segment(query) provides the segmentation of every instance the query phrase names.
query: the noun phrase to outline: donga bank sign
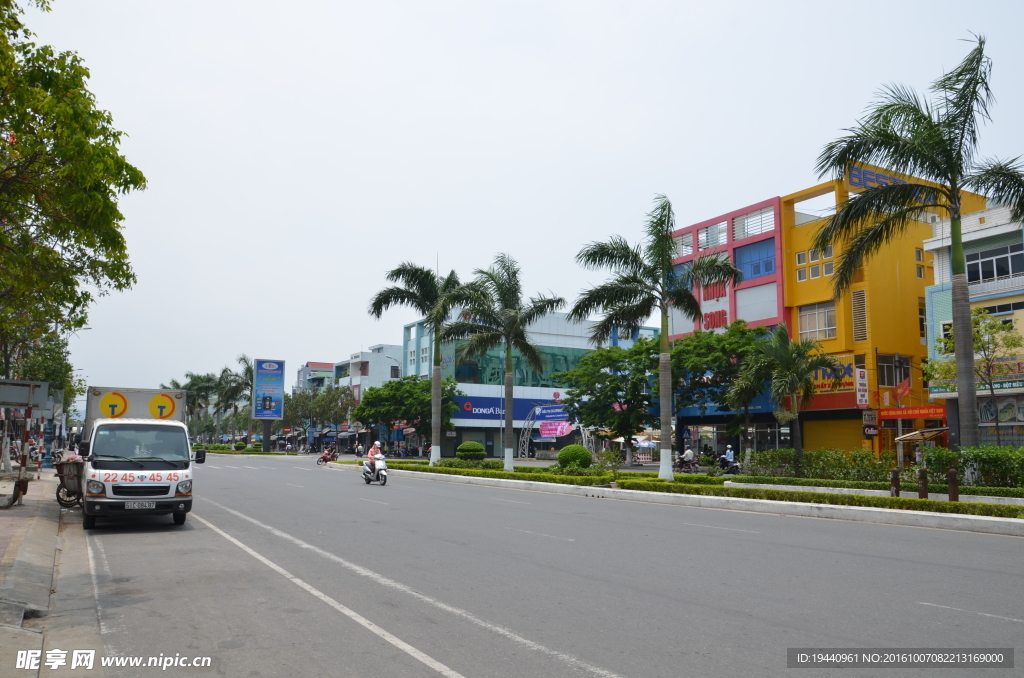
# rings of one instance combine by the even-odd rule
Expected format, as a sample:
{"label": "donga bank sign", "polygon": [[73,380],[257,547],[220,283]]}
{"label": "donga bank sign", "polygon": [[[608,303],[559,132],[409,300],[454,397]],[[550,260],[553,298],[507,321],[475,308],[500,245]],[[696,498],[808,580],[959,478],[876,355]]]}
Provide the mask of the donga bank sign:
{"label": "donga bank sign", "polygon": [[[503,420],[505,416],[504,399],[495,397],[471,397],[457,396],[454,401],[459,405],[459,411],[453,415],[453,419],[492,420]],[[533,408],[538,405],[552,404],[547,400],[533,400],[516,398],[513,405],[513,420],[525,420]]]}

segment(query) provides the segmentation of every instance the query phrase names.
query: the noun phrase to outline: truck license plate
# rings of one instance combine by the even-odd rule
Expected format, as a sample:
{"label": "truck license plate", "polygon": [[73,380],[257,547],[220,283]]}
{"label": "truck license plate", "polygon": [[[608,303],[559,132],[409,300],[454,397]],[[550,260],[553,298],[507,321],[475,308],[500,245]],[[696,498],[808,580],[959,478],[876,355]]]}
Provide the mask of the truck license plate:
{"label": "truck license plate", "polygon": [[125,509],[156,509],[156,501],[130,501],[125,503]]}

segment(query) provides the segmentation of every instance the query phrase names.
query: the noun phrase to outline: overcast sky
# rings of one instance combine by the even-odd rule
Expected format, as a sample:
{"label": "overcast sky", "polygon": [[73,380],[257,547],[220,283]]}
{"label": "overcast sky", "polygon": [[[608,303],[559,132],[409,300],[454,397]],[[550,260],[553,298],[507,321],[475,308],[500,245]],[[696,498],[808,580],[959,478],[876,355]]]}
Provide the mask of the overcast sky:
{"label": "overcast sky", "polygon": [[604,276],[581,271],[573,262],[581,244],[617,233],[635,241],[655,193],[669,195],[681,226],[818,183],[812,167],[821,147],[853,123],[884,82],[923,87],[966,55],[971,31],[985,34],[994,63],[995,119],[982,133],[985,154],[1024,155],[1024,40],[1024,3],[1015,0],[966,3],[935,0],[862,2],[502,2],[178,0],[174,2],[54,0],[52,13],[28,12],[26,21],[42,42],[79,53],[92,73],[91,90],[127,136],[122,151],[147,176],[150,188],[122,200],[125,232],[139,283],[130,291],[105,297],[93,307],[88,330],[72,339],[73,359],[92,385],[150,387],[189,372],[217,371],[240,354],[287,361],[288,384],[304,361],[336,361],[376,343],[401,343],[401,325],[416,319],[411,311],[395,310],[376,322],[365,313],[369,298],[385,285],[384,272],[403,260],[469,275],[504,250],[521,261],[527,292],[552,291],[569,299]]}

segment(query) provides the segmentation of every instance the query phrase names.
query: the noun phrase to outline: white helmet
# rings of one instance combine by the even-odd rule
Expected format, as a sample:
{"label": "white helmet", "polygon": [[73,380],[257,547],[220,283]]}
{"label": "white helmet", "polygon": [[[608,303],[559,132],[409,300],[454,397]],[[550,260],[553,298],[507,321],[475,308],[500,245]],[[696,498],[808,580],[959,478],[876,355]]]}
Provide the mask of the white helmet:
{"label": "white helmet", "polygon": [[732,445],[727,445],[727,449],[732,449],[731,446]]}
{"label": "white helmet", "polygon": [[381,445],[380,441],[375,441],[373,444],[374,447],[380,447]]}

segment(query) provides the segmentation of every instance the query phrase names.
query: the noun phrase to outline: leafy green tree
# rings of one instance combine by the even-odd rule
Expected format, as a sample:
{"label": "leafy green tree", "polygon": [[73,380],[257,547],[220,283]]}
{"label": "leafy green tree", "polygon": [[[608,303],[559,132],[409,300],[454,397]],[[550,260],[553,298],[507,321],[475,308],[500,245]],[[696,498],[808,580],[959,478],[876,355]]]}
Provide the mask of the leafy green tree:
{"label": "leafy green tree", "polygon": [[[987,387],[994,407],[996,403],[995,382],[1006,376],[1008,372],[1006,362],[1017,357],[1024,346],[1024,339],[1012,320],[992,316],[983,308],[975,308],[972,312],[972,325],[975,379]],[[958,367],[956,360],[938,360],[925,363],[922,368],[925,379],[956,383],[959,392]],[[955,327],[947,336],[936,337],[936,348],[944,355],[955,354]],[[1001,434],[998,407],[994,419],[997,445],[1001,445]]]}
{"label": "leafy green tree", "polygon": [[[400,379],[385,382],[383,386],[370,388],[365,392],[359,406],[351,413],[354,419],[371,426],[384,425],[390,432],[396,422],[403,421],[415,429],[419,435],[424,436],[434,428],[433,415],[432,384],[415,376],[407,376]],[[453,430],[452,419],[459,409],[455,399],[461,393],[454,379],[448,378],[442,384],[442,396],[440,430]]]}
{"label": "leafy green tree", "polygon": [[50,332],[41,337],[23,356],[18,366],[16,378],[32,381],[43,381],[48,382],[49,393],[63,392],[63,408],[65,413],[69,413],[77,397],[85,393],[86,386],[83,380],[74,376],[74,369],[70,359],[70,352],[68,348],[68,336]]}
{"label": "leafy green tree", "polygon": [[314,417],[313,406],[313,395],[306,391],[300,391],[294,394],[284,394],[283,405],[283,418],[280,423],[281,426],[288,426],[294,429],[305,431],[311,424]]}
{"label": "leafy green tree", "polygon": [[431,430],[431,464],[435,464],[440,458],[442,407],[441,349],[439,333],[451,312],[453,305],[459,302],[460,281],[454,269],[445,278],[427,268],[406,262],[388,272],[387,281],[399,284],[381,290],[370,301],[369,314],[379,319],[385,310],[395,306],[403,306],[413,309],[425,318],[426,329],[432,334],[433,362],[431,381],[432,414],[430,420],[435,423]]}
{"label": "leafy green tree", "polygon": [[[4,223],[0,233],[0,322],[36,299],[50,308],[48,320],[72,327],[74,315],[82,313],[95,295],[128,288],[135,281],[121,227],[118,197],[145,187],[145,177],[118,152],[122,134],[112,126],[111,114],[98,109],[88,86],[89,71],[76,54],[38,45],[21,21],[21,8],[13,1],[0,2],[0,222]],[[47,10],[48,2],[41,0],[33,3]]]}
{"label": "leafy green tree", "polygon": [[658,369],[661,436],[661,456],[659,477],[669,480],[674,479],[671,456],[672,395],[673,388],[671,356],[669,342],[669,312],[673,306],[695,321],[703,316],[694,289],[707,284],[737,282],[742,275],[724,254],[704,255],[676,268],[672,260],[680,256],[672,236],[676,228],[671,202],[667,197],[660,195],[655,197],[655,207],[647,216],[644,242],[634,248],[622,237],[614,236],[607,241],[587,244],[576,256],[577,263],[588,269],[609,269],[613,275],[609,281],[582,292],[568,315],[572,319],[583,322],[596,312],[603,315],[590,333],[593,343],[605,342],[617,328],[636,330],[655,313],[660,314],[660,352]]}
{"label": "leafy green tree", "polygon": [[340,387],[329,386],[320,390],[313,399],[312,408],[313,417],[319,422],[339,425],[348,419],[350,413],[356,406],[355,398],[350,388],[346,386]]}
{"label": "leafy green tree", "polygon": [[552,375],[565,386],[562,402],[571,419],[579,423],[581,427],[613,431],[612,438],[623,438],[627,464],[632,462],[632,445],[635,435],[658,422],[658,418],[650,413],[654,397],[651,381],[658,362],[658,343],[653,340],[639,339],[628,349],[615,346],[597,348],[583,356],[574,369]]}
{"label": "leafy green tree", "polygon": [[674,342],[672,349],[672,362],[673,372],[677,380],[677,407],[697,407],[703,416],[709,406],[724,408],[732,407],[729,397],[730,389],[740,375],[744,362],[752,350],[758,338],[766,334],[766,330],[748,328],[745,321],[737,320],[726,327],[724,332],[698,330]]}
{"label": "leafy green tree", "polygon": [[513,472],[513,453],[514,445],[513,422],[514,385],[513,378],[513,351],[517,351],[528,366],[539,372],[543,370],[544,358],[530,340],[527,329],[530,325],[562,307],[566,303],[562,297],[540,295],[524,300],[523,295],[520,266],[509,254],[498,254],[489,270],[475,270],[476,279],[464,291],[465,310],[460,318],[444,326],[440,334],[441,341],[469,340],[457,349],[461,355],[476,356],[503,345],[505,352],[505,386],[504,469]]}
{"label": "leafy green tree", "polygon": [[[863,263],[906,231],[907,227],[923,220],[925,208],[948,215],[950,221],[953,327],[963,337],[971,331],[971,315],[961,223],[964,191],[974,191],[1011,207],[1014,221],[1024,221],[1024,170],[1019,160],[979,159],[979,127],[988,119],[993,97],[989,85],[992,63],[985,53],[985,37],[978,36],[976,45],[961,64],[931,84],[932,102],[924,99],[912,89],[896,85],[886,87],[865,117],[843,137],[826,145],[817,161],[817,170],[843,181],[851,169],[862,164],[873,164],[910,177],[917,177],[930,183],[909,179],[907,183],[883,185],[852,196],[821,226],[813,245],[820,249],[832,244],[845,246],[838,259],[832,284],[836,297],[848,291]],[[974,356],[969,345],[964,341],[956,349],[961,446],[977,445],[978,421]]]}
{"label": "leafy green tree", "polygon": [[763,390],[763,386],[767,381],[770,395],[776,407],[775,417],[782,424],[789,424],[795,453],[795,465],[799,469],[803,450],[800,412],[815,396],[815,377],[831,378],[831,389],[840,388],[845,371],[835,357],[825,353],[820,343],[811,339],[795,341],[791,339],[787,325],[781,322],[769,335],[756,341],[731,389],[736,399],[740,399],[746,394]]}

